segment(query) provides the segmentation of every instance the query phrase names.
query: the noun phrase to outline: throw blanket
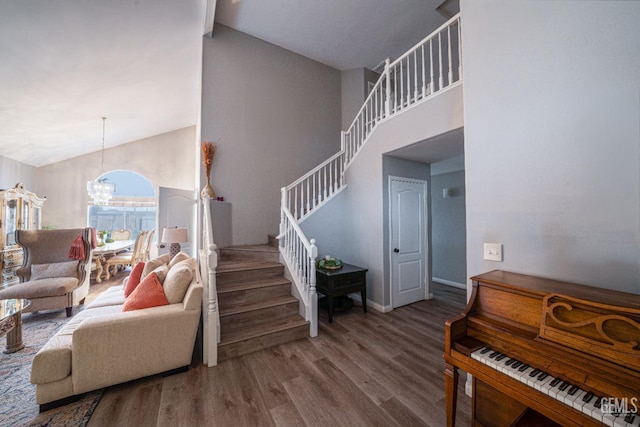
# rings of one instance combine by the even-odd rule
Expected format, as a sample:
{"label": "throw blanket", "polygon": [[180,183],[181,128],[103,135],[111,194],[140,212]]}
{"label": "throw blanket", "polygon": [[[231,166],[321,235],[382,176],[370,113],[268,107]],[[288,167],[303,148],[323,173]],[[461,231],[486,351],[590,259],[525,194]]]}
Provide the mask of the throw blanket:
{"label": "throw blanket", "polygon": [[[85,254],[83,237],[81,232],[81,234],[77,236],[72,245],[69,252],[68,257],[75,260],[81,260],[85,259]],[[91,239],[93,249],[97,246],[97,238],[96,231],[92,226],[91,230],[92,234]]]}

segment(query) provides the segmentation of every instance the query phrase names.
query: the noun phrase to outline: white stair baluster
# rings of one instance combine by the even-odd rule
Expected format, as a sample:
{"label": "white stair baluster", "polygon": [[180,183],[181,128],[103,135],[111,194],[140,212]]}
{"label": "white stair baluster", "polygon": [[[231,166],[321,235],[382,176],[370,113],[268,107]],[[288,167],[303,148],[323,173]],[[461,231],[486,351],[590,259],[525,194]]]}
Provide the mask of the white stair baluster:
{"label": "white stair baluster", "polygon": [[432,94],[434,90],[434,78],[433,57],[433,39],[429,40],[429,47],[430,55],[429,59],[430,65],[430,81],[429,85],[430,91],[429,89],[429,94]]}
{"label": "white stair baluster", "polygon": [[452,59],[451,38],[450,25],[448,28],[447,26],[448,47],[448,69],[449,67],[448,74],[448,85],[451,85],[453,81],[453,72]]}
{"label": "white stair baluster", "polygon": [[438,89],[441,90],[443,87],[443,67],[442,48],[441,37],[441,33],[438,33],[438,41],[439,61],[439,85]]}
{"label": "white stair baluster", "polygon": [[425,60],[424,43],[421,47],[421,55],[422,61],[421,65],[422,79],[422,98],[426,98],[426,65]]}

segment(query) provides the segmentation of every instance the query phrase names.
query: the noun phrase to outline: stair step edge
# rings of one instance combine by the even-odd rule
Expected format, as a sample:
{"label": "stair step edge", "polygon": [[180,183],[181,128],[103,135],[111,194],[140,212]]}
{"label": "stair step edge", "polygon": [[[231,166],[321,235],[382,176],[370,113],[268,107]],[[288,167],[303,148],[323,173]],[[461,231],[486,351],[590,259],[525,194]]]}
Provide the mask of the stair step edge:
{"label": "stair step edge", "polygon": [[225,308],[223,313],[222,309],[219,314],[221,318],[222,317],[229,316],[252,311],[274,307],[281,305],[289,304],[295,302],[297,303],[299,301],[293,296],[290,295],[286,296],[281,296],[267,299],[259,302],[247,304],[240,304]]}
{"label": "stair step edge", "polygon": [[277,278],[273,279],[261,279],[249,280],[235,283],[221,284],[217,291],[218,291],[218,294],[224,294],[239,291],[253,290],[284,285],[290,285],[291,283],[288,279],[284,278]]}
{"label": "stair step edge", "polygon": [[309,325],[309,322],[304,320],[303,318],[296,314],[296,315],[282,320],[276,323],[267,325],[260,325],[261,328],[246,330],[235,331],[225,336],[225,334],[221,334],[220,342],[218,346],[222,347],[244,341],[296,328]]}
{"label": "stair step edge", "polygon": [[221,248],[221,250],[228,251],[251,252],[266,252],[270,253],[279,252],[279,249],[276,247],[265,245],[255,245],[251,246],[232,246]]}
{"label": "stair step edge", "polygon": [[253,271],[262,269],[279,268],[284,265],[276,262],[241,262],[231,261],[227,262],[222,261],[218,265],[216,272],[218,274],[234,272],[249,271]]}

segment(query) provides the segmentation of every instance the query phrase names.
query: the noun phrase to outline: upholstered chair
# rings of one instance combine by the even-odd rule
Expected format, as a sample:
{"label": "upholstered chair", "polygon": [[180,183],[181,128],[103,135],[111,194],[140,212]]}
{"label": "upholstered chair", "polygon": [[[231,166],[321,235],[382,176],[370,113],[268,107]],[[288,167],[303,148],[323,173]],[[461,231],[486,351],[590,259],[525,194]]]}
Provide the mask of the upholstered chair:
{"label": "upholstered chair", "polygon": [[[89,291],[90,271],[92,255],[92,238],[93,234],[91,228],[77,229],[33,230],[19,230],[15,231],[16,241],[23,249],[23,265],[16,271],[21,282],[7,288],[0,290],[0,299],[31,299],[31,304],[25,312],[65,308],[68,318],[72,315],[74,306],[82,304]],[[70,258],[71,248],[75,245],[74,258]]]}

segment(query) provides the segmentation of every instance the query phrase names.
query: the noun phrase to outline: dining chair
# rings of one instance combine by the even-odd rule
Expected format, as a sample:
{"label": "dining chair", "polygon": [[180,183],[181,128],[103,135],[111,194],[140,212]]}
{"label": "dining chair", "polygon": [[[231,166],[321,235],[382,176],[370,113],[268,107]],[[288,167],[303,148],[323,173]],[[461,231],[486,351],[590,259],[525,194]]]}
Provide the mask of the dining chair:
{"label": "dining chair", "polygon": [[147,231],[143,229],[138,235],[135,240],[132,251],[127,252],[115,255],[109,258],[107,258],[104,265],[106,280],[110,278],[111,274],[110,270],[113,265],[117,269],[113,272],[114,276],[119,266],[123,266],[124,267],[129,266],[133,267],[137,262],[142,260],[142,257],[146,240]]}
{"label": "dining chair", "polygon": [[149,260],[150,258],[150,250],[152,246],[155,229],[151,229],[153,230],[148,231],[148,235],[146,240],[146,244],[142,255],[142,259],[141,260],[145,262]]}
{"label": "dining chair", "polygon": [[121,229],[113,230],[111,233],[111,238],[114,240],[130,240],[131,236],[131,230],[120,228]]}

